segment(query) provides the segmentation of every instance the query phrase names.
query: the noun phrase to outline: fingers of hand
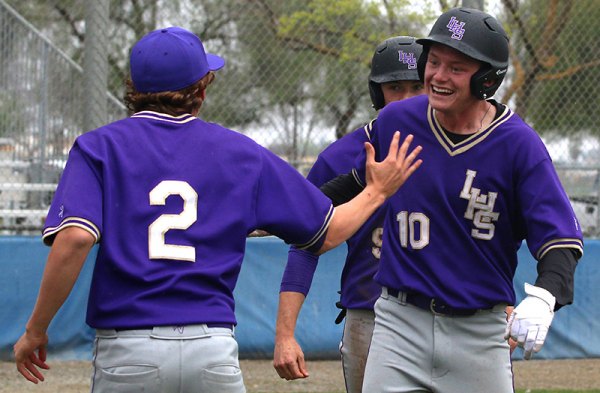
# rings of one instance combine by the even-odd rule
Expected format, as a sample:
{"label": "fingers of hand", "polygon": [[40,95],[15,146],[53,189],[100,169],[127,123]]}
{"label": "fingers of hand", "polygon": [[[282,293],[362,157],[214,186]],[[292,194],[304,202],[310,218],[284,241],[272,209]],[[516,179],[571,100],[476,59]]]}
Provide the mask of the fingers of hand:
{"label": "fingers of hand", "polygon": [[46,355],[45,353],[45,349],[40,349],[39,352],[39,357],[34,354],[31,354],[29,358],[30,362],[43,369],[49,369],[49,367],[45,362]]}
{"label": "fingers of hand", "polygon": [[393,158],[397,157],[398,153],[398,148],[400,136],[400,132],[399,131],[395,131],[393,135],[392,141],[391,141],[388,153],[388,157],[393,157]]}
{"label": "fingers of hand", "polygon": [[407,155],[410,146],[414,138],[413,135],[408,135],[404,140],[398,152],[397,159],[397,164],[404,173],[406,180],[422,163],[422,159],[417,160],[418,155],[422,152],[422,148],[420,145],[416,147]]}
{"label": "fingers of hand", "polygon": [[516,313],[513,312],[509,318],[505,332],[505,339],[514,340],[510,347],[518,346],[524,349],[523,358],[526,360],[530,360],[534,353],[539,352],[543,346],[549,329],[545,324],[541,324],[516,318]]}
{"label": "fingers of hand", "polygon": [[[403,140],[402,144],[397,152],[396,156],[399,161],[403,162],[405,159],[409,148],[414,138],[415,137],[411,134],[410,134]],[[401,134],[397,131],[395,135],[395,136]]]}
{"label": "fingers of hand", "polygon": [[505,330],[504,339],[507,340],[512,337],[512,327],[514,320],[515,315],[514,313],[509,316]]}
{"label": "fingers of hand", "polygon": [[17,369],[22,376],[29,381],[36,384],[40,381],[44,381],[44,377],[41,373],[31,361],[27,360],[17,364]]}
{"label": "fingers of hand", "polygon": [[304,360],[302,359],[294,360],[286,361],[285,362],[277,365],[275,365],[278,375],[283,379],[292,380],[300,378],[304,378],[307,376],[305,372],[303,372],[299,366],[300,360],[303,364]]}
{"label": "fingers of hand", "polygon": [[523,345],[524,351],[524,359],[528,360],[532,357],[533,353],[539,352],[543,345],[548,331],[548,327],[537,325],[532,325],[534,326],[529,326],[526,332],[526,337]]}
{"label": "fingers of hand", "polygon": [[[38,353],[39,359],[43,362],[47,361],[46,360],[47,355],[46,346],[44,345],[40,347]],[[44,363],[43,363],[45,367],[41,366],[41,367],[46,368],[50,368]]]}
{"label": "fingers of hand", "polygon": [[375,152],[374,148],[371,143],[367,142],[364,143],[364,144],[366,152],[366,161],[367,163],[371,163],[375,161]]}
{"label": "fingers of hand", "polygon": [[300,378],[305,378],[309,376],[308,370],[307,370],[305,362],[303,357],[300,357],[298,360],[298,368],[300,372],[301,376]]}

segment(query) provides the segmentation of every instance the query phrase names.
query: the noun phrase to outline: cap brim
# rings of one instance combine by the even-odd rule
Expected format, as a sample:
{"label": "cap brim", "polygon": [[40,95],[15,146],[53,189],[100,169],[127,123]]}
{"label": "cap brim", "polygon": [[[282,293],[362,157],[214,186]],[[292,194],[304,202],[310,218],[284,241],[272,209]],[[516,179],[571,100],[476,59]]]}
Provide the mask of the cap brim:
{"label": "cap brim", "polygon": [[225,63],[225,60],[219,56],[214,54],[206,53],[207,62],[209,67],[210,72],[211,71],[215,71],[220,69],[224,67]]}

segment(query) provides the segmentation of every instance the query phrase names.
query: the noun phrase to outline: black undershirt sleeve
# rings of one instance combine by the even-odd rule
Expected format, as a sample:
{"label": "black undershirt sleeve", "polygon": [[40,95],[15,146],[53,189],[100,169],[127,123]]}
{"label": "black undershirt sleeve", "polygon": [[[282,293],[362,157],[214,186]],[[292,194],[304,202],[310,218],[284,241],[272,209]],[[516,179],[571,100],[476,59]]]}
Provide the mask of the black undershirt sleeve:
{"label": "black undershirt sleeve", "polygon": [[351,172],[347,174],[340,175],[333,179],[323,184],[320,189],[324,194],[332,200],[334,207],[345,203],[351,200],[363,190],[363,188],[355,179]]}
{"label": "black undershirt sleeve", "polygon": [[572,303],[574,294],[574,274],[577,263],[581,255],[575,249],[565,248],[560,248],[549,250],[537,264],[538,277],[534,285],[543,288],[549,291],[556,299],[555,311],[564,306]]}

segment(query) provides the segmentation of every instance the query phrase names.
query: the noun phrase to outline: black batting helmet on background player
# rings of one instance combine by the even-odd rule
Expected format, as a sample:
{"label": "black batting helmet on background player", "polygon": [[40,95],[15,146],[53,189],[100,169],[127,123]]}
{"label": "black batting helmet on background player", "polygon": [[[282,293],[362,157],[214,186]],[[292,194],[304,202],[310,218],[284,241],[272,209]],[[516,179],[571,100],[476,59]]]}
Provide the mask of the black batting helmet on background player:
{"label": "black batting helmet on background player", "polygon": [[485,99],[493,96],[503,80],[508,68],[509,50],[508,37],[502,26],[494,17],[480,10],[464,8],[456,8],[442,14],[434,24],[427,38],[418,39],[417,42],[423,45],[423,52],[418,61],[419,78],[423,81],[429,46],[434,43],[446,45],[466,55],[485,64],[471,77],[471,91],[474,96],[480,99]]}
{"label": "black batting helmet on background player", "polygon": [[415,37],[403,36],[388,38],[377,46],[372,58],[371,65],[371,71],[369,75],[369,90],[374,109],[379,110],[385,106],[384,97],[380,84],[382,83],[403,80],[419,80],[419,75],[417,69],[417,62],[422,51],[422,46],[416,43]]}

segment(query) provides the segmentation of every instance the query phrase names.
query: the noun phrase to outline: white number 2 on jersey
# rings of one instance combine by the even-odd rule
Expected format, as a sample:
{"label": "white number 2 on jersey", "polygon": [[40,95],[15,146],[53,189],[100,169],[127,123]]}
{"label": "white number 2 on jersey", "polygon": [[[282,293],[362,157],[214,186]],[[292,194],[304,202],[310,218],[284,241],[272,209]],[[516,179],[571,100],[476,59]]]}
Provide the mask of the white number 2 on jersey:
{"label": "white number 2 on jersey", "polygon": [[190,227],[197,219],[197,209],[198,197],[196,192],[187,182],[170,180],[159,183],[149,194],[150,205],[165,205],[167,198],[171,195],[179,195],[183,201],[183,211],[179,214],[164,214],[158,217],[149,227],[149,259],[169,259],[195,262],[195,247],[188,246],[168,244],[164,241],[166,232],[172,229],[179,229],[184,230]]}

